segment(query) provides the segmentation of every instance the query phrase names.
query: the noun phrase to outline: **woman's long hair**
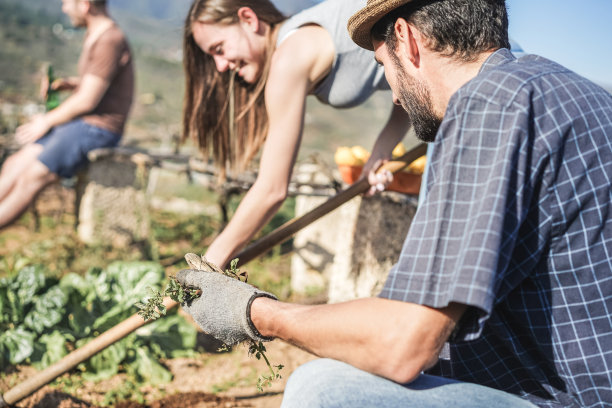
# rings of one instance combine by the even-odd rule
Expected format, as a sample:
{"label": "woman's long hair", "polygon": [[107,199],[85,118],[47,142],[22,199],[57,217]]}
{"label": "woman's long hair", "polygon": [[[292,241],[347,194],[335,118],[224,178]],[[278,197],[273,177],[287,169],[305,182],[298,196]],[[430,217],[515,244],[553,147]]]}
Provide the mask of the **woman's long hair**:
{"label": "woman's long hair", "polygon": [[[271,57],[274,49],[278,24],[284,20],[284,16],[267,0],[195,0],[190,9],[185,21],[183,47],[183,62],[186,82],[183,115],[183,129],[182,140],[190,138],[196,142],[205,157],[213,157],[220,174],[220,180],[224,179],[227,171],[243,171],[258,151],[265,139],[268,128],[268,117],[265,106],[264,91],[270,66]],[[213,58],[200,49],[193,38],[192,25],[197,21],[231,24],[238,22],[238,9],[245,6],[251,8],[260,20],[269,24],[271,28],[264,57],[264,63],[260,77],[255,84],[248,84],[236,77],[235,71],[230,70],[222,73],[218,72]]]}

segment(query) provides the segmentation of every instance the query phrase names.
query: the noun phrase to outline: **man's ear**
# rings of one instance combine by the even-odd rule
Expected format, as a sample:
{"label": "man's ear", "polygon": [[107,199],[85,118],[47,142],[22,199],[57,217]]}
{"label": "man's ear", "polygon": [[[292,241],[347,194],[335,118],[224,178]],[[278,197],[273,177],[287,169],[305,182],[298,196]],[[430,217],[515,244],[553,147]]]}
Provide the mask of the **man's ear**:
{"label": "man's ear", "polygon": [[409,24],[404,18],[398,18],[394,25],[395,34],[397,41],[397,54],[401,59],[403,58],[413,64],[417,69],[420,64],[420,55],[421,37],[420,35],[413,25]]}
{"label": "man's ear", "polygon": [[237,13],[240,23],[246,25],[250,31],[255,32],[259,32],[260,28],[260,23],[258,18],[255,12],[250,8],[245,6],[238,9]]}

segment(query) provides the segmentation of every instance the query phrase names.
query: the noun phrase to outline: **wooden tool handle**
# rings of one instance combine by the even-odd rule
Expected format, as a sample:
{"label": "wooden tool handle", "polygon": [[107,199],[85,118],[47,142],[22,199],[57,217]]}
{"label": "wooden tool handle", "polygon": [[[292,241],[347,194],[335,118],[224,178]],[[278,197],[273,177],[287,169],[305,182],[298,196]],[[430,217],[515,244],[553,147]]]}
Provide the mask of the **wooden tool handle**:
{"label": "wooden tool handle", "polygon": [[[238,260],[238,265],[242,265],[261,255],[277,245],[283,242],[301,229],[330,212],[359,194],[365,193],[370,188],[367,177],[363,177],[347,188],[341,191],[324,203],[305,214],[297,218],[292,219],[279,227],[264,237],[248,246],[235,256]],[[397,159],[386,163],[377,172],[388,170],[394,173],[400,171],[414,161],[426,153],[427,147],[425,143],[421,143]]]}

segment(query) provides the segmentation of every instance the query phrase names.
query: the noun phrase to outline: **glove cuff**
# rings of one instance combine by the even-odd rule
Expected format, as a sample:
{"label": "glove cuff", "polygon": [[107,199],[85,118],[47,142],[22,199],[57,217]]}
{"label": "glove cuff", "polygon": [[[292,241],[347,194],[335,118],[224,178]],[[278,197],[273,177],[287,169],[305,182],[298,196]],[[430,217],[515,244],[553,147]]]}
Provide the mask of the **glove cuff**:
{"label": "glove cuff", "polygon": [[257,341],[270,341],[274,340],[274,337],[266,337],[262,335],[257,329],[253,323],[250,316],[251,314],[251,306],[254,300],[260,297],[267,297],[274,300],[279,300],[276,296],[266,292],[255,292],[250,298],[247,304],[246,311],[246,319],[248,326],[249,333],[248,333],[251,338]]}

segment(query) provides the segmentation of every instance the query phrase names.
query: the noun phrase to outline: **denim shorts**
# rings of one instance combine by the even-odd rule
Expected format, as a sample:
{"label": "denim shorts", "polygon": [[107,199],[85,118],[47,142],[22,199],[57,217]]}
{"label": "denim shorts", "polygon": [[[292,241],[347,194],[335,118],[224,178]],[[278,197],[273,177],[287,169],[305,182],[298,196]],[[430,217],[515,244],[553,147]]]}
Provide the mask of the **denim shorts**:
{"label": "denim shorts", "polygon": [[100,148],[117,146],[121,138],[121,134],[117,134],[109,131],[86,123],[82,120],[76,120],[62,125],[56,126],[36,142],[44,147],[42,153],[38,156],[38,160],[44,164],[51,172],[56,174],[61,177],[66,178],[72,177],[79,170],[85,166],[88,162],[87,153],[92,150]]}

